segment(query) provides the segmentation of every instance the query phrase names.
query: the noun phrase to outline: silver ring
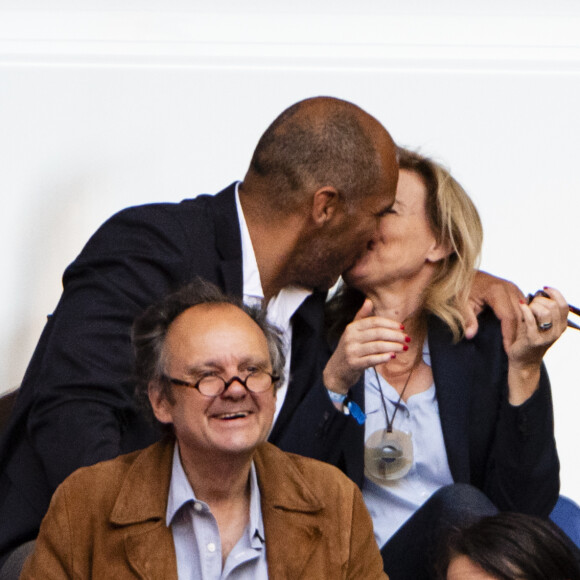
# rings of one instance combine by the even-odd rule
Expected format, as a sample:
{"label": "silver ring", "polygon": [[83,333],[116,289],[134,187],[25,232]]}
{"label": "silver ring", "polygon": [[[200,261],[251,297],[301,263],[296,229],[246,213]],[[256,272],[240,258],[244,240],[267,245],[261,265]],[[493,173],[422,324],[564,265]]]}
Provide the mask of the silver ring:
{"label": "silver ring", "polygon": [[552,322],[546,322],[538,324],[538,327],[540,331],[546,331],[552,328],[553,324]]}

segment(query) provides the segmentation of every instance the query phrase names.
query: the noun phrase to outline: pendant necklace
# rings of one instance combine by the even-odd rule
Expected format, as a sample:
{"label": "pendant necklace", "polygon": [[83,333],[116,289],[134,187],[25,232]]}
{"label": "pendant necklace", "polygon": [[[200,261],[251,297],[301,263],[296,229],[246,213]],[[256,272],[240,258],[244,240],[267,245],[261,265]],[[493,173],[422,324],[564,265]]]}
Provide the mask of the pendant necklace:
{"label": "pendant necklace", "polygon": [[366,476],[379,485],[383,485],[389,481],[399,479],[405,476],[411,468],[413,461],[413,445],[410,433],[393,429],[393,423],[409,381],[422,356],[422,349],[420,349],[417,357],[409,373],[394,409],[393,416],[389,419],[385,398],[377,369],[373,367],[387,424],[386,429],[380,429],[371,434],[365,443],[365,452],[364,463]]}

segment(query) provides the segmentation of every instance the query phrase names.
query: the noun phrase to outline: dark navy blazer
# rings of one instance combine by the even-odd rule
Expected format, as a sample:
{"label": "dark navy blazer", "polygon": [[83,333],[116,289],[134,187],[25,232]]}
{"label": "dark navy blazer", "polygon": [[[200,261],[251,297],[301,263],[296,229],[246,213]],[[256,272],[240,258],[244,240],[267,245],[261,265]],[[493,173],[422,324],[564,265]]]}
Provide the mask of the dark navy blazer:
{"label": "dark navy blazer", "polygon": [[[474,339],[453,344],[450,329],[436,317],[430,317],[428,337],[433,373],[445,446],[451,473],[455,482],[469,483],[480,489],[503,511],[518,511],[547,517],[557,501],[559,490],[559,465],[554,436],[553,412],[549,379],[542,365],[540,387],[529,400],[519,407],[510,406],[507,397],[507,358],[503,349],[500,324],[491,311],[485,310],[479,318],[479,331]],[[308,398],[295,415],[278,444],[284,449],[334,463],[362,487],[364,473],[364,427],[358,425],[353,418],[340,413],[330,401],[321,383],[308,392]],[[364,385],[362,380],[350,390],[352,398],[364,409]]]}
{"label": "dark navy blazer", "polygon": [[[34,537],[56,486],[74,470],[148,445],[159,438],[159,433],[143,418],[134,401],[133,393],[130,327],[135,317],[163,295],[200,276],[216,284],[227,293],[242,296],[243,284],[241,239],[235,201],[235,188],[233,184],[215,196],[204,195],[176,204],[169,203],[140,206],[123,210],[110,219],[93,235],[77,258],[64,272],[62,296],[56,309],[49,318],[24,378],[10,424],[0,447],[0,556],[14,546]],[[319,379],[322,367],[319,356],[325,294],[315,293],[306,300],[293,317],[291,380],[285,402],[270,438],[275,444],[295,408],[299,407],[310,385]]]}

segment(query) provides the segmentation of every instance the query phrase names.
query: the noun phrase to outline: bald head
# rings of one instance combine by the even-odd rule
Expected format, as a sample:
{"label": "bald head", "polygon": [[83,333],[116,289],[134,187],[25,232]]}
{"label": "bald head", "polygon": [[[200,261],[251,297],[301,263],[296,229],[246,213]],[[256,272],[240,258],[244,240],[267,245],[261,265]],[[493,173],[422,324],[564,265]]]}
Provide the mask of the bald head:
{"label": "bald head", "polygon": [[[357,106],[349,102],[329,97],[315,97],[298,102],[287,109],[270,125],[259,141],[242,187],[246,192],[254,190],[268,193],[268,199],[262,200],[273,208],[282,211],[293,211],[303,200],[304,195],[323,186],[332,186],[342,195],[346,204],[355,204],[368,193],[378,189],[395,187],[398,172],[395,147],[389,134],[377,120]],[[378,182],[386,179],[392,182],[381,186]]]}

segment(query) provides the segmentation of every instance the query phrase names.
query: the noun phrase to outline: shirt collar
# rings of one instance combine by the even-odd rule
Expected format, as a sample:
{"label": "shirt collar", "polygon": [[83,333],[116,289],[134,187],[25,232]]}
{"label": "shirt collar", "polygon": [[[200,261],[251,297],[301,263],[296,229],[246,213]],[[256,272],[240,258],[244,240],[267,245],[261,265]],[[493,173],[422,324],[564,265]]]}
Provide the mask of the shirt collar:
{"label": "shirt collar", "polygon": [[[239,196],[239,189],[240,181],[235,184],[235,198],[241,235],[243,280],[243,289],[244,303],[252,305],[261,304],[264,297],[258,266],[247,224],[242,208]],[[290,319],[306,298],[313,293],[309,290],[294,286],[290,286],[283,289],[268,302],[268,319],[284,331],[290,326]]]}
{"label": "shirt collar", "polygon": [[241,236],[243,279],[243,288],[244,302],[249,303],[260,303],[264,296],[259,273],[257,262],[245,217],[242,208],[239,196],[239,189],[240,181],[235,184],[235,198]]}
{"label": "shirt collar", "polygon": [[[204,510],[209,511],[209,506],[196,498],[193,490],[187,478],[180,458],[177,440],[174,445],[171,480],[169,489],[166,516],[166,526],[170,527],[175,517],[185,505],[196,501],[203,505]],[[250,515],[248,528],[251,542],[253,547],[258,547],[265,542],[265,535],[261,507],[261,498],[258,483],[256,470],[253,460],[250,470]]]}

